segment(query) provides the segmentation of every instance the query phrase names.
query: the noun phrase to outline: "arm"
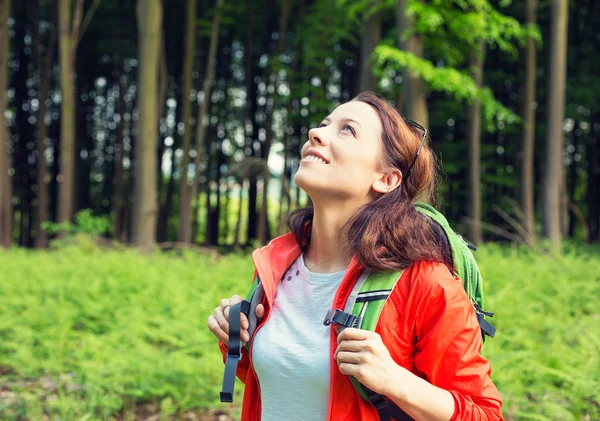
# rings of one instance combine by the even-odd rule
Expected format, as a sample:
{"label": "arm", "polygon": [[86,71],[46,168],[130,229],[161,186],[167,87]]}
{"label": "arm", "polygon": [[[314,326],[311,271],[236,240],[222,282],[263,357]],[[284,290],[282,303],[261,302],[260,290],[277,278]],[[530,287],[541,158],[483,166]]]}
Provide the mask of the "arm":
{"label": "arm", "polygon": [[411,406],[422,406],[424,397],[418,393],[431,393],[440,396],[446,403],[450,394],[454,403],[450,421],[469,421],[473,420],[492,421],[502,420],[501,398],[490,377],[491,369],[488,360],[481,355],[482,339],[476,316],[460,280],[454,278],[441,265],[437,265],[431,270],[423,271],[421,276],[429,278],[418,281],[418,306],[415,321],[415,332],[417,336],[415,366],[424,376],[430,386],[423,385],[424,380],[410,379],[407,384],[409,387],[399,393],[398,399],[409,411]]}
{"label": "arm", "polygon": [[356,329],[346,328],[339,335],[335,358],[342,373],[356,377],[360,382],[374,391],[388,397],[415,420],[450,421],[494,421],[502,419],[500,397],[489,376],[490,370],[488,361],[480,355],[481,335],[474,311],[460,281],[453,278],[445,268],[438,270],[429,266],[425,271],[417,270],[414,282],[407,283],[408,301],[396,301],[396,313],[405,315],[404,319],[413,327],[417,338],[416,346],[415,367],[423,379],[397,364],[377,333]]}

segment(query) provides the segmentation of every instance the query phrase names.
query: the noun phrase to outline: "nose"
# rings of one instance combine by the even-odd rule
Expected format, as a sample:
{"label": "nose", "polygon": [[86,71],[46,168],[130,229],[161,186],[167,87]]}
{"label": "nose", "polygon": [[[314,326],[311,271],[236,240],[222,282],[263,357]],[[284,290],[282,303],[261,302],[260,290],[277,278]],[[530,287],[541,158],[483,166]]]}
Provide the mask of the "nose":
{"label": "nose", "polygon": [[309,140],[311,144],[318,144],[322,145],[325,144],[324,139],[324,134],[321,129],[323,128],[313,128],[311,129],[310,129],[308,134]]}

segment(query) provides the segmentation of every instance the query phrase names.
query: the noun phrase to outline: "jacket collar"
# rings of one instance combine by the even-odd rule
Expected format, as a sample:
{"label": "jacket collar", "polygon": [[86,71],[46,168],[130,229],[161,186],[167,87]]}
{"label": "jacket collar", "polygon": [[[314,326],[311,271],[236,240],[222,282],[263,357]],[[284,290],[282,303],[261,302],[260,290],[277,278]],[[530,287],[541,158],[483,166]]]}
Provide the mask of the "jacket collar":
{"label": "jacket collar", "polygon": [[[276,288],[280,280],[290,266],[301,254],[301,250],[296,240],[294,232],[290,232],[274,239],[266,246],[256,249],[252,254],[253,261],[268,301],[269,305],[273,302]],[[347,270],[342,284],[345,284],[352,279],[357,279],[357,273],[360,274],[362,268],[356,259],[356,255],[353,255]]]}

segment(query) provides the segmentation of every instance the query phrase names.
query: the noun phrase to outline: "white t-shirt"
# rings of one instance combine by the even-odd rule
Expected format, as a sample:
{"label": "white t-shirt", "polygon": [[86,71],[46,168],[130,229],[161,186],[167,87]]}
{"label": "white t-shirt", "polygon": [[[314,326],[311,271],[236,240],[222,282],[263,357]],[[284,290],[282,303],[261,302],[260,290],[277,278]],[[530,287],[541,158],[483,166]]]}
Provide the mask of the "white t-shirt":
{"label": "white t-shirt", "polygon": [[301,254],[284,275],[277,288],[270,316],[265,324],[256,334],[252,348],[253,365],[259,381],[262,401],[262,421],[325,421],[327,417],[330,373],[330,326],[323,326],[323,320],[332,305],[335,294],[344,276],[345,270],[328,274],[312,273],[306,267]]}

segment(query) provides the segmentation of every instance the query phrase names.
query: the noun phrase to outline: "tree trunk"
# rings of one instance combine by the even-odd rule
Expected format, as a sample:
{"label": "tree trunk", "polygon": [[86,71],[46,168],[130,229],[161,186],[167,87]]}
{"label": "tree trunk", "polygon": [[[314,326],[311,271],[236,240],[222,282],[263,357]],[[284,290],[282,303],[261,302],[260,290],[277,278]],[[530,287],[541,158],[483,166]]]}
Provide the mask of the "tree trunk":
{"label": "tree trunk", "polygon": [[183,161],[181,169],[180,182],[180,223],[178,233],[178,242],[190,242],[191,237],[190,224],[184,224],[183,221],[189,221],[191,217],[190,213],[191,209],[190,202],[190,189],[188,181],[189,154],[191,139],[191,123],[190,121],[192,104],[189,97],[192,84],[192,71],[193,67],[196,37],[196,0],[188,0],[187,7],[186,32],[184,63],[184,77],[182,99],[183,106],[182,115],[184,125],[183,144]]}
{"label": "tree trunk", "polygon": [[[125,205],[126,201],[125,192],[125,183],[123,167],[124,149],[125,112],[126,112],[125,94],[126,88],[123,80],[125,60],[124,59],[122,44],[119,39],[115,39],[116,57],[116,82],[119,88],[119,97],[116,104],[116,113],[119,117],[116,128],[116,141],[115,148],[113,190],[114,193],[112,201],[113,209],[113,226],[115,239],[122,243],[126,242],[125,211]],[[122,30],[118,31],[122,34]]]}
{"label": "tree trunk", "polygon": [[[575,122],[572,133],[572,138],[573,152],[571,155],[569,170],[568,202],[576,206],[576,193],[578,181],[577,160],[576,162],[575,157],[578,153],[579,141],[579,123],[576,119]],[[568,226],[567,235],[571,238],[575,237],[577,218],[575,212],[573,211],[568,212]]]}
{"label": "tree trunk", "polygon": [[[211,95],[215,69],[215,59],[217,51],[219,36],[219,29],[224,0],[217,0],[215,15],[213,19],[210,44],[205,77],[203,84],[204,101],[201,105],[198,113],[196,133],[196,152],[194,174],[191,191],[191,200],[180,205],[194,208],[193,204],[198,200],[198,189],[200,177],[205,150],[205,134],[206,130],[205,123],[208,108],[211,101]],[[181,225],[186,225],[183,232],[188,234],[188,238],[183,238],[182,242],[191,243],[191,221],[189,217],[185,220],[180,220]],[[185,214],[189,216],[190,212],[188,210]]]}
{"label": "tree trunk", "polygon": [[[428,114],[425,85],[422,79],[408,70],[403,70],[403,82],[402,97],[405,107],[405,113],[407,117],[414,120],[428,129]],[[396,17],[399,30],[398,40],[399,48],[409,52],[420,58],[423,58],[423,36],[414,31],[405,41],[402,36],[405,31],[414,29],[412,18],[405,12],[409,0],[398,0],[396,10]]]}
{"label": "tree trunk", "polygon": [[[529,37],[526,51],[525,60],[526,64],[525,71],[526,76],[524,93],[523,112],[523,122],[521,168],[520,174],[521,182],[521,205],[523,213],[525,217],[525,227],[527,234],[526,240],[528,245],[532,247],[535,242],[535,228],[534,224],[535,220],[534,199],[534,156],[535,134],[535,107],[536,85],[536,42],[533,37]],[[538,0],[527,0],[527,23],[535,25],[537,21],[537,14]]]}
{"label": "tree trunk", "polygon": [[358,91],[365,90],[376,91],[377,85],[377,80],[372,70],[373,69],[373,65],[370,59],[372,52],[379,43],[381,39],[381,16],[379,12],[372,13],[364,19],[360,46],[360,78]]}
{"label": "tree trunk", "polygon": [[[255,110],[257,94],[254,79],[254,32],[255,28],[254,21],[254,12],[252,0],[247,0],[246,4],[247,8],[246,37],[244,51],[245,71],[244,76],[245,80],[246,98],[245,97],[246,104],[244,110],[243,119],[246,149],[244,154],[248,157],[255,157],[254,142],[257,131],[256,124],[256,115]],[[257,196],[257,177],[253,175],[248,178],[249,182],[248,191],[248,209],[246,242],[256,238],[257,228],[257,212],[256,208]]]}
{"label": "tree trunk", "polygon": [[561,238],[561,207],[560,198],[564,172],[562,169],[563,129],[565,98],[568,9],[567,0],[553,0],[552,16],[551,51],[551,59],[549,65],[549,79],[548,124],[543,197],[544,236],[550,239],[554,252],[560,252]]}
{"label": "tree trunk", "polygon": [[35,246],[38,248],[45,248],[48,244],[48,236],[46,231],[41,227],[48,218],[48,185],[49,177],[45,151],[46,151],[46,139],[48,136],[48,128],[45,121],[46,111],[46,102],[49,96],[49,87],[51,75],[51,68],[54,56],[54,47],[56,35],[56,21],[53,22],[51,30],[44,53],[41,50],[41,41],[39,31],[40,22],[39,13],[39,0],[34,0],[32,5],[33,21],[33,41],[36,59],[37,75],[37,81],[39,92],[39,106],[37,114],[38,138],[37,183],[37,204],[36,233]]}
{"label": "tree trunk", "polygon": [[139,88],[138,92],[139,100],[138,139],[137,143],[135,197],[136,204],[134,210],[134,243],[144,251],[151,251],[155,245],[155,232],[157,213],[156,183],[147,180],[155,180],[156,168],[156,142],[158,137],[157,116],[157,87],[159,57],[162,22],[162,5],[160,0],[137,0],[137,12],[139,47]]}
{"label": "tree trunk", "polygon": [[12,185],[12,169],[10,153],[8,143],[9,137],[9,133],[5,118],[8,72],[9,46],[10,48],[9,35],[10,0],[0,0],[0,247],[9,247],[12,245],[13,229],[13,213],[12,198],[13,194]]}
{"label": "tree trunk", "polygon": [[243,202],[244,181],[241,178],[239,185],[239,196],[238,211],[236,220],[236,224],[234,236],[234,246],[238,246],[240,244],[240,240],[239,235],[240,235],[242,218]]}
{"label": "tree trunk", "polygon": [[[480,177],[480,163],[481,157],[480,153],[481,139],[481,104],[477,98],[469,105],[467,134],[468,138],[468,157],[469,200],[468,215],[471,222],[469,225],[469,238],[476,246],[482,242],[482,236],[481,223],[482,213]],[[485,55],[485,43],[481,39],[478,50],[473,52],[472,59],[472,76],[478,87],[482,87],[484,57]]]}
{"label": "tree trunk", "polygon": [[61,128],[61,144],[59,184],[59,198],[58,223],[70,222],[72,218],[74,194],[75,145],[75,116],[74,53],[76,46],[73,45],[71,26],[71,0],[59,0],[59,23],[60,31],[59,40],[60,62],[61,102],[61,112],[60,116]]}

